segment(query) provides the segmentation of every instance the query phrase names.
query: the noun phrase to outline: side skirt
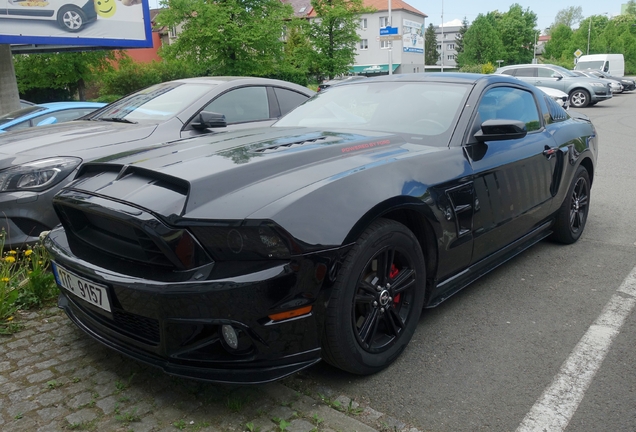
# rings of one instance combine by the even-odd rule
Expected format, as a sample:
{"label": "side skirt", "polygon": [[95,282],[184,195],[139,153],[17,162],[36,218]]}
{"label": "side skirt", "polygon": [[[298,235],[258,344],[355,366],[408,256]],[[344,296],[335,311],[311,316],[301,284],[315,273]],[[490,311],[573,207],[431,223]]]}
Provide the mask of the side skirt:
{"label": "side skirt", "polygon": [[433,288],[435,295],[425,307],[428,308],[433,308],[449,298],[476,280],[513,258],[519,254],[552,234],[549,229],[553,222],[551,221],[545,223],[526,235],[497,252],[487,257],[467,268],[463,271],[449,278],[437,283]]}

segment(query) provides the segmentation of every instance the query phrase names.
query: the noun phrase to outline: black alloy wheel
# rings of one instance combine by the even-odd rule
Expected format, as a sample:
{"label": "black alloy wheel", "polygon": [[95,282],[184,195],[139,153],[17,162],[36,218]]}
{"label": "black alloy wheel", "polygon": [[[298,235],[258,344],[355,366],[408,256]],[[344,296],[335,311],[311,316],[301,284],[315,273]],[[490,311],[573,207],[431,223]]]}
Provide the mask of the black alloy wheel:
{"label": "black alloy wheel", "polygon": [[554,230],[553,238],[558,241],[565,244],[570,244],[576,242],[580,237],[585,227],[586,222],[589,210],[590,196],[590,183],[588,171],[580,165],[577,170],[567,195],[558,212]]}
{"label": "black alloy wheel", "polygon": [[412,232],[398,222],[380,219],[367,228],[349,253],[339,273],[329,301],[323,346],[323,355],[326,361],[339,368],[357,374],[365,375],[380,371],[392,363],[404,349],[414,333],[423,305],[425,294],[425,265],[420,244]]}

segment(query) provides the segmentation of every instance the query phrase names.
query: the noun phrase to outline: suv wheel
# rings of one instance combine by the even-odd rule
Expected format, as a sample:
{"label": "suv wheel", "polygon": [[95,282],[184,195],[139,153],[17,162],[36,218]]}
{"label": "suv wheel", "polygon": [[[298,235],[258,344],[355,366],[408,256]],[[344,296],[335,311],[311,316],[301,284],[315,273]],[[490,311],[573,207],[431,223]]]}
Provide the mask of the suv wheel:
{"label": "suv wheel", "polygon": [[587,106],[590,102],[590,95],[586,90],[582,89],[576,89],[570,93],[570,106],[577,108],[582,108]]}

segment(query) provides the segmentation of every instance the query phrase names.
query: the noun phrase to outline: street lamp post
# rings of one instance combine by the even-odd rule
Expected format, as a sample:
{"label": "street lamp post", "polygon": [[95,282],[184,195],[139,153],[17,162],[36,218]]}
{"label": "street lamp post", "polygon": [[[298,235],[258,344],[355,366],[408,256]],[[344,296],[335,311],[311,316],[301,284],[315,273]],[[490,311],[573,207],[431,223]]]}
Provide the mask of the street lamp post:
{"label": "street lamp post", "polygon": [[[590,18],[588,26],[588,31],[587,46],[587,50],[586,54],[589,55],[590,42],[591,26],[593,18],[593,16],[590,16]],[[604,15],[607,15],[607,12],[605,12]]]}
{"label": "street lamp post", "polygon": [[441,21],[442,19],[441,28],[441,40],[442,38],[441,47],[441,72],[444,72],[444,21],[444,7],[443,0],[442,1],[442,6]]}
{"label": "street lamp post", "polygon": [[532,63],[535,64],[537,63],[536,58],[536,54],[537,36],[538,32],[536,30],[535,32],[535,39],[533,49],[533,59]]}

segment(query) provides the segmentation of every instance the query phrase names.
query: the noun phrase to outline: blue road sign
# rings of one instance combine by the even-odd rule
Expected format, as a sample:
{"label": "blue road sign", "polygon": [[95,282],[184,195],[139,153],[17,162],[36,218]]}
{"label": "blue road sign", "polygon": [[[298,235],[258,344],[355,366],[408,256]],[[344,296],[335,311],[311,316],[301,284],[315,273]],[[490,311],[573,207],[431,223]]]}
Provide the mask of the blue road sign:
{"label": "blue road sign", "polygon": [[380,28],[380,36],[393,35],[397,35],[398,33],[398,28],[396,27],[392,27],[386,26],[388,27]]}

